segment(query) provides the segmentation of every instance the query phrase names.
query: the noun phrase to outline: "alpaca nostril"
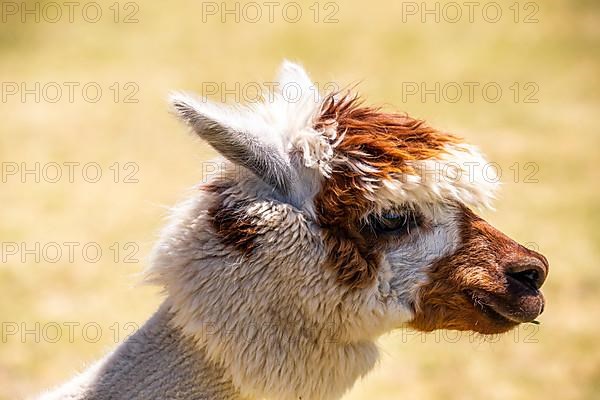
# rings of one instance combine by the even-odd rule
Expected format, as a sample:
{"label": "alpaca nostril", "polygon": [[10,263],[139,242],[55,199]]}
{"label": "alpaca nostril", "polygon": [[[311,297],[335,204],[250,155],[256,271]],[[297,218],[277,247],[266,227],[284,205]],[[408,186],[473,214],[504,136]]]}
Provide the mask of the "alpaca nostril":
{"label": "alpaca nostril", "polygon": [[511,266],[507,269],[506,274],[516,280],[529,287],[536,290],[540,288],[545,280],[546,276],[546,271],[544,267],[540,264],[536,263],[529,263],[527,264],[515,265]]}

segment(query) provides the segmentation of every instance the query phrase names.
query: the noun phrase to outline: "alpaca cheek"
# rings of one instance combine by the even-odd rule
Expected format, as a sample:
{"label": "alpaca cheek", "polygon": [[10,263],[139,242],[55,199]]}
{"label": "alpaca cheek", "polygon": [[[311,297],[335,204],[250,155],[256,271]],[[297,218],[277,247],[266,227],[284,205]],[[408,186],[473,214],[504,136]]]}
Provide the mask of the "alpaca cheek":
{"label": "alpaca cheek", "polygon": [[391,287],[398,295],[398,301],[413,310],[417,304],[419,289],[439,278],[432,273],[435,265],[438,261],[454,253],[459,245],[459,236],[457,232],[456,224],[452,218],[444,222],[439,221],[436,225],[423,232],[416,233],[413,238],[404,242],[397,248],[388,253],[386,257],[391,266],[392,272]]}

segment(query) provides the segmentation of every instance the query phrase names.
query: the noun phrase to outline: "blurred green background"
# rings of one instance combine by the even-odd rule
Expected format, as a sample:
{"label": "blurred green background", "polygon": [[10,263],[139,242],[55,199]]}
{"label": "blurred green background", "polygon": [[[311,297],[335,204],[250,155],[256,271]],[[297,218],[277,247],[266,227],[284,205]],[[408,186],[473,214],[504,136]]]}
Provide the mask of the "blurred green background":
{"label": "blurred green background", "polygon": [[[422,2],[319,2],[277,3],[270,22],[269,7],[258,1],[262,15],[238,2],[237,14],[220,15],[222,2],[181,1],[175,3],[142,1],[116,3],[112,0],[89,6],[76,2],[70,22],[69,8],[60,1],[61,17],[45,2],[3,2],[0,29],[0,158],[3,175],[0,184],[0,241],[3,247],[0,268],[0,399],[23,398],[60,382],[114,346],[152,313],[162,299],[158,288],[139,286],[139,274],[169,206],[185,196],[186,190],[202,179],[201,163],[215,154],[190,136],[168,113],[165,98],[170,89],[201,90],[208,81],[230,90],[211,97],[234,102],[248,82],[270,82],[283,57],[302,62],[319,84],[336,81],[343,85],[356,83],[368,101],[424,118],[436,127],[456,133],[479,145],[502,169],[504,185],[494,213],[487,213],[485,218],[514,238],[538,249],[550,259],[551,273],[545,289],[548,304],[538,329],[531,325],[486,342],[468,335],[393,333],[381,339],[383,360],[371,375],[359,383],[345,399],[508,399],[600,399],[600,268],[599,158],[600,140],[600,2],[590,1],[495,2],[498,7],[477,3],[470,22],[469,9],[460,1],[461,18],[445,3],[428,2],[425,15]],[[440,85],[438,102],[433,94],[421,98],[422,88],[435,90]],[[40,177],[24,172],[38,162]],[[40,260],[26,252],[39,244]],[[65,242],[76,242],[71,260]],[[466,84],[478,83],[470,100]],[[51,243],[57,243],[63,254],[57,259]],[[102,176],[96,183],[90,182],[99,166]],[[63,176],[53,184],[56,168],[57,163]],[[69,179],[66,162],[74,166],[73,179]],[[501,87],[502,94],[496,102],[493,87]],[[92,251],[99,246],[103,252],[98,261]],[[86,256],[81,249],[88,243],[94,244]],[[487,94],[481,91],[485,84],[493,86]],[[227,2],[228,10],[235,10],[235,2]],[[457,85],[464,90],[457,100]],[[63,91],[57,100],[56,85]],[[68,85],[74,88],[71,100]]]}

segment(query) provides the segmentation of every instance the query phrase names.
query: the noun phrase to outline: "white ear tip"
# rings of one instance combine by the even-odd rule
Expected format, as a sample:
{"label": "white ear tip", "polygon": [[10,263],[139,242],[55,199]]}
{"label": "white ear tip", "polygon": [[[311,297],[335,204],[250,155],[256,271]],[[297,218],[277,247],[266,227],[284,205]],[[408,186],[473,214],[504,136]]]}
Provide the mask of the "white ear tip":
{"label": "white ear tip", "polygon": [[293,62],[286,59],[281,63],[279,70],[279,80],[284,82],[288,82],[307,83],[312,84],[312,83],[305,69],[298,63]]}
{"label": "white ear tip", "polygon": [[281,62],[280,70],[283,71],[289,70],[290,71],[301,72],[305,72],[304,69],[299,63],[293,62],[287,59],[284,59],[282,63]]}

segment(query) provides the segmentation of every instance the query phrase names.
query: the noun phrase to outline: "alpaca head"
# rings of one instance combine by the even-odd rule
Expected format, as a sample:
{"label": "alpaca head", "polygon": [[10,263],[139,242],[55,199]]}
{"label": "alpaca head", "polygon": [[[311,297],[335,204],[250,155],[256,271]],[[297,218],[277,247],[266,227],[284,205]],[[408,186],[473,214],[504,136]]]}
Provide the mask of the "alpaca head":
{"label": "alpaca head", "polygon": [[[331,333],[339,345],[354,346],[365,364],[372,364],[370,341],[387,330],[407,326],[426,331],[438,329],[469,330],[487,334],[504,332],[521,323],[532,321],[543,311],[544,300],[539,290],[549,269],[545,257],[520,245],[477,216],[471,209],[489,206],[498,179],[476,148],[407,116],[363,105],[355,95],[340,93],[317,95],[313,84],[301,67],[285,62],[279,76],[279,86],[293,85],[301,93],[292,100],[280,93],[262,103],[238,108],[204,102],[183,93],[172,96],[173,111],[225,158],[227,166],[219,176],[201,187],[198,195],[179,212],[157,248],[152,274],[168,291],[180,325],[193,334],[206,329],[205,323],[212,323],[210,335],[200,339],[213,359],[227,366],[239,364],[234,379],[241,386],[271,363],[288,362],[289,354],[277,361],[264,360],[251,372],[257,351],[243,359],[249,343],[235,351],[235,338],[248,320],[269,325],[276,334],[261,339],[262,352],[286,353],[280,338],[294,336],[298,342],[293,346],[312,346],[320,356],[336,359],[352,353],[348,348],[325,356],[328,350],[319,340]],[[276,382],[303,363],[296,362],[280,368],[275,378],[265,377],[258,394],[275,393],[282,398],[315,394],[307,382],[286,382],[279,390]],[[315,375],[343,374],[347,364],[326,370],[313,365]]]}

